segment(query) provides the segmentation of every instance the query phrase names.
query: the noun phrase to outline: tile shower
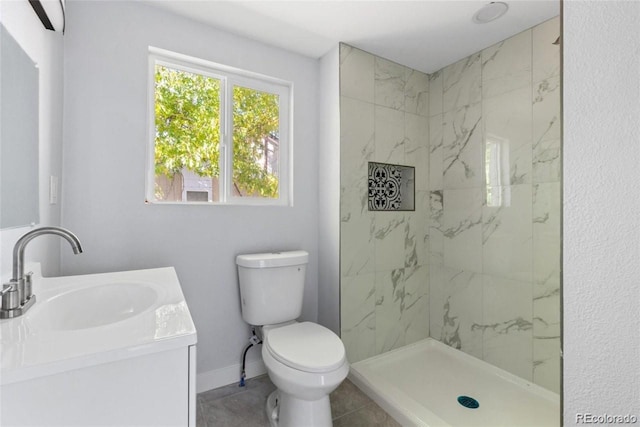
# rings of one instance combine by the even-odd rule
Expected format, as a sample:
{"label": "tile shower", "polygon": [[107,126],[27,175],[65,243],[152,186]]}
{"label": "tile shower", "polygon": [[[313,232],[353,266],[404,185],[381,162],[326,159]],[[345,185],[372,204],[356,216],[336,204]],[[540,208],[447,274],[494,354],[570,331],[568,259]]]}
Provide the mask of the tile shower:
{"label": "tile shower", "polygon": [[[341,202],[341,332],[351,363],[430,336],[553,391],[559,392],[560,366],[560,116],[559,18],[555,18],[428,75],[343,44],[340,49]],[[415,211],[369,211],[367,196],[367,166],[369,161],[415,167]]]}
{"label": "tile shower", "polygon": [[[341,247],[341,334],[351,363],[429,336],[428,293],[428,202],[429,192],[427,175],[429,156],[428,115],[428,98],[429,76],[343,44],[340,49],[341,169]],[[414,211],[368,211],[368,161],[415,167]]]}

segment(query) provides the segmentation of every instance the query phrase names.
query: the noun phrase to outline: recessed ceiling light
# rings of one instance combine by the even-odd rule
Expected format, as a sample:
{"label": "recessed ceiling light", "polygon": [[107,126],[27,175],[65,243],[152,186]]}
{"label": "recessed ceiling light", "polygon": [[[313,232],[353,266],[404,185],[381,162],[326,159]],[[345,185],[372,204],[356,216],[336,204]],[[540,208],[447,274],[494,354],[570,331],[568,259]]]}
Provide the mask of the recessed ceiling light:
{"label": "recessed ceiling light", "polygon": [[474,14],[473,18],[473,22],[481,24],[490,22],[499,18],[506,13],[508,9],[508,5],[503,2],[491,2],[483,7]]}

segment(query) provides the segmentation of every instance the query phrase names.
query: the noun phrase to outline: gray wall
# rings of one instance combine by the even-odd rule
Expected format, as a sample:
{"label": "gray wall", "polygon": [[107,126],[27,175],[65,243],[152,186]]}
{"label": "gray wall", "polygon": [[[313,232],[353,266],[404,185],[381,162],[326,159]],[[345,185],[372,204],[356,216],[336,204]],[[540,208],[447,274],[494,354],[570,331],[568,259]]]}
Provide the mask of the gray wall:
{"label": "gray wall", "polygon": [[[241,318],[235,260],[237,254],[276,250],[306,249],[310,252],[302,318],[317,320],[317,232],[318,216],[317,61],[229,34],[145,5],[128,2],[69,2],[67,13],[67,31],[65,35],[64,120],[64,225],[75,231],[83,242],[85,253],[78,257],[63,255],[64,274],[73,274],[168,266],[175,266],[198,331],[198,389],[204,389],[239,379],[240,354],[248,339],[249,328]],[[288,80],[294,82],[294,207],[146,205],[144,192],[147,145],[147,54],[149,45]],[[260,360],[259,350],[248,353],[250,362]]]}

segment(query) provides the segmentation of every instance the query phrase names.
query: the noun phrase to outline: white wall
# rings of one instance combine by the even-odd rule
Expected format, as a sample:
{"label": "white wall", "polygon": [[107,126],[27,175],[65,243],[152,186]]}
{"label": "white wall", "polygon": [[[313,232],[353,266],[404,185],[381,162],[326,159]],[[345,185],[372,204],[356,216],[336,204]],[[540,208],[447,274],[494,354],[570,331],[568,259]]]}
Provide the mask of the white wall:
{"label": "white wall", "polygon": [[[154,8],[132,2],[72,2],[67,7],[67,31],[65,35],[64,148],[65,186],[63,224],[78,234],[86,253],[76,257],[63,253],[63,272],[71,274],[167,266],[175,266],[198,331],[198,354],[199,390],[238,380],[241,354],[249,336],[249,328],[241,318],[235,260],[237,254],[276,250],[304,249],[310,252],[302,318],[317,320],[318,234],[317,89],[318,61],[223,32]],[[144,188],[147,141],[147,52],[150,45],[287,80],[294,82],[294,207],[144,205]],[[260,350],[249,351],[249,361],[260,360]]]}
{"label": "white wall", "polygon": [[640,416],[640,329],[637,324],[640,307],[640,118],[640,2],[564,1],[564,62],[563,92],[564,126],[563,217],[564,409],[564,425],[576,425],[576,413],[621,415],[630,414]]}
{"label": "white wall", "polygon": [[[39,72],[39,164],[32,165],[40,170],[39,183],[40,225],[60,225],[60,204],[49,205],[49,176],[61,176],[62,136],[62,111],[61,106],[63,73],[62,68],[63,46],[62,33],[46,30],[27,1],[1,1],[0,6],[0,20],[11,35],[38,66]],[[44,275],[56,275],[59,269],[60,238],[47,236],[39,238],[29,243],[25,256],[26,261],[37,261],[42,263]],[[12,272],[12,249],[17,239],[32,228],[26,227],[0,230],[0,278],[9,279]]]}
{"label": "white wall", "polygon": [[319,144],[318,161],[321,166],[319,172],[319,233],[318,322],[340,334],[340,300],[339,260],[340,232],[339,228],[340,214],[340,123],[339,96],[339,50],[337,46],[320,58],[319,85],[318,89],[319,111]]}

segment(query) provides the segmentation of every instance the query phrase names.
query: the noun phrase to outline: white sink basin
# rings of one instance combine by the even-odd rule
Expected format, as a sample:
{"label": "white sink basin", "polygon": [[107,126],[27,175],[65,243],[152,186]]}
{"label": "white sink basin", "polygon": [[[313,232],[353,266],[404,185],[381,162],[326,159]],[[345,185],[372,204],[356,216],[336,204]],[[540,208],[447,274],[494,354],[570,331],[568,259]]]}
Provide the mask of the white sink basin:
{"label": "white sink basin", "polygon": [[57,295],[45,301],[36,300],[42,310],[34,311],[32,318],[34,323],[46,329],[55,330],[77,330],[97,327],[115,323],[131,318],[144,312],[154,305],[158,299],[158,291],[152,284],[141,282],[113,282],[74,290]]}
{"label": "white sink basin", "polygon": [[33,292],[36,297],[36,303],[22,316],[11,319],[0,320],[0,385],[4,385],[95,365],[192,345],[197,341],[196,331],[177,276],[173,268],[165,268],[49,278],[41,276],[39,265],[28,267],[33,273]]}

